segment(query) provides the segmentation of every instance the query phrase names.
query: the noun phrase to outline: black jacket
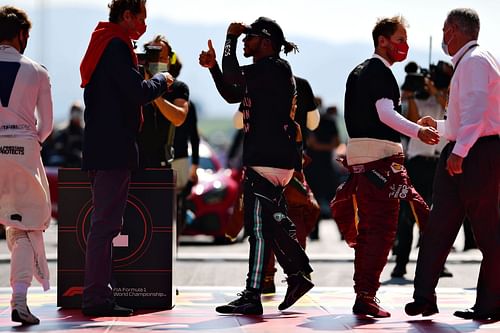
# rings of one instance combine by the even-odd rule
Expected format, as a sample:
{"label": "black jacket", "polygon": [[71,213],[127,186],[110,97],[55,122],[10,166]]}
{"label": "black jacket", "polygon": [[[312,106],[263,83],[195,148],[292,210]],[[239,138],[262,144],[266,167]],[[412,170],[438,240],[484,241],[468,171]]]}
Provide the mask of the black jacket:
{"label": "black jacket", "polygon": [[222,72],[217,65],[210,70],[218,91],[225,100],[230,103],[240,103],[240,110],[243,114],[244,129],[243,160],[243,166],[263,166],[286,169],[301,169],[300,145],[296,141],[298,125],[291,119],[290,114],[293,100],[296,95],[296,87],[291,68],[288,62],[278,56],[264,58],[250,65],[240,67],[235,53],[237,37],[228,34],[222,62]]}

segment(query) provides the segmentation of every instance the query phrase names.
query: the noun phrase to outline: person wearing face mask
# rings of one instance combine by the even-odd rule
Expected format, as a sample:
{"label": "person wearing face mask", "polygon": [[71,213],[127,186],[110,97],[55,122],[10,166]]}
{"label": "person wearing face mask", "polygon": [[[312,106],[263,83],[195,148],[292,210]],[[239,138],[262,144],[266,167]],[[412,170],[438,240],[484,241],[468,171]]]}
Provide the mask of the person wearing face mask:
{"label": "person wearing face mask", "polygon": [[12,288],[11,309],[11,320],[26,325],[39,324],[39,319],[31,313],[27,305],[27,291],[34,277],[40,282],[44,290],[49,290],[49,271],[46,259],[43,232],[49,226],[51,218],[50,192],[40,155],[40,146],[50,135],[53,125],[53,115],[50,80],[47,71],[44,67],[23,55],[28,41],[31,23],[26,13],[21,9],[11,6],[0,6],[0,182],[1,186],[0,201],[0,223],[6,226],[7,245],[11,253],[10,264],[10,283]]}
{"label": "person wearing face mask", "polygon": [[451,56],[454,69],[451,80],[446,120],[437,120],[429,116],[421,118],[418,122],[438,129],[440,133],[448,142],[441,152],[435,175],[432,203],[428,226],[422,237],[417,262],[414,283],[413,302],[406,304],[405,312],[412,316],[421,314],[427,316],[438,313],[436,289],[440,270],[453,244],[464,218],[467,217],[475,235],[478,247],[482,253],[482,260],[476,290],[477,294],[474,306],[470,309],[454,312],[455,316],[465,319],[482,320],[500,320],[500,284],[498,280],[500,273],[500,213],[499,209],[500,171],[500,66],[494,56],[479,45],[478,40],[480,21],[477,12],[468,8],[460,8],[449,11],[443,27],[443,51]]}
{"label": "person wearing face mask", "polygon": [[[140,157],[139,159],[141,167],[149,168],[170,167],[173,157],[170,153],[174,143],[175,127],[181,126],[184,122],[188,114],[189,106],[189,88],[184,82],[176,80],[163,95],[144,107],[144,121],[142,129],[138,139]],[[177,56],[173,59],[174,54],[168,41],[163,35],[157,35],[154,39],[144,44],[144,48],[156,47],[160,48],[158,62],[151,62],[146,65],[147,76],[162,72],[167,72],[173,60],[177,63]]]}
{"label": "person wearing face mask", "polygon": [[430,127],[418,125],[401,116],[400,94],[398,84],[389,67],[394,63],[403,61],[406,57],[408,49],[405,19],[399,15],[395,17],[379,19],[372,32],[375,49],[373,56],[356,67],[349,75],[346,85],[344,114],[349,138],[347,146],[345,165],[351,173],[347,181],[338,187],[336,195],[331,204],[332,213],[347,243],[355,249],[354,274],[354,289],[357,295],[353,309],[354,314],[375,317],[389,317],[390,313],[377,304],[376,293],[380,285],[379,279],[395,237],[398,222],[399,200],[410,200],[421,218],[425,219],[429,209],[424,201],[411,185],[403,165],[403,149],[399,139],[401,133],[435,145],[438,141],[437,132]]}
{"label": "person wearing face mask", "polygon": [[[179,236],[184,228],[185,204],[186,195],[182,191],[190,181],[192,185],[198,183],[197,172],[199,160],[199,138],[197,124],[196,112],[189,100],[189,88],[184,82],[177,80],[182,64],[165,36],[159,35],[144,45],[145,49],[152,47],[160,47],[158,62],[150,63],[147,66],[150,74],[168,70],[176,79],[167,92],[153,102],[144,107],[144,124],[138,139],[141,167],[157,168],[166,167],[172,167],[176,172],[177,208],[177,232]],[[191,143],[192,153],[191,166],[189,161],[188,146],[189,141]]]}
{"label": "person wearing face mask", "polygon": [[82,311],[85,316],[129,316],[133,311],[115,304],[111,286],[112,276],[112,239],[120,233],[128,193],[131,171],[138,167],[137,136],[143,123],[142,106],[161,96],[173,81],[172,77],[167,73],[158,73],[148,80],[144,80],[139,71],[137,57],[133,49],[132,40],[137,40],[146,31],[146,0],[113,0],[109,5],[109,22],[100,22],[92,34],[90,42],[80,67],[85,106],[84,117],[85,122],[82,166],[82,170],[88,171],[91,184],[93,210],[90,229],[87,237]]}
{"label": "person wearing face mask", "polygon": [[83,107],[79,101],[76,101],[71,104],[69,121],[67,126],[54,134],[54,138],[52,140],[52,148],[44,147],[44,149],[53,149],[52,157],[48,162],[68,168],[77,168],[81,167],[83,136]]}

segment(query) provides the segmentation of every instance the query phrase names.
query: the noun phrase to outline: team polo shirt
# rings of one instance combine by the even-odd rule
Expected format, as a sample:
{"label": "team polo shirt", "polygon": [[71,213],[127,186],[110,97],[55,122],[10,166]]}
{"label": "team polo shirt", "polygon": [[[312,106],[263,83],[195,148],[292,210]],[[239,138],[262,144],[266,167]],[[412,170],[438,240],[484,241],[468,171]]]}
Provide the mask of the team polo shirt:
{"label": "team polo shirt", "polygon": [[370,58],[359,65],[350,73],[346,85],[344,115],[348,134],[350,138],[371,138],[391,141],[396,142],[400,142],[400,134],[395,130],[380,121],[375,104],[379,99],[386,98],[392,100],[396,112],[401,113],[400,96],[399,88],[396,80],[392,72],[380,59],[374,58]]}

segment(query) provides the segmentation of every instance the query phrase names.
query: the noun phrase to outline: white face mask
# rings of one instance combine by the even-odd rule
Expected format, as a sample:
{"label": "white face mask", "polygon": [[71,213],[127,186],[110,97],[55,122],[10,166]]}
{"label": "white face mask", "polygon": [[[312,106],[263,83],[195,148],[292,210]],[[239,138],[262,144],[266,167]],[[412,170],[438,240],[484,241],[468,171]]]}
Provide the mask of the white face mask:
{"label": "white face mask", "polygon": [[166,63],[159,62],[155,63],[149,63],[148,68],[151,74],[155,74],[161,72],[167,72],[168,70],[168,64]]}
{"label": "white face mask", "polygon": [[441,46],[444,53],[449,56],[450,54],[448,49],[448,45],[445,43],[444,38],[443,38]]}
{"label": "white face mask", "polygon": [[454,37],[451,37],[447,44],[444,40],[444,36],[446,32],[443,35],[443,37],[441,46],[443,51],[446,55],[450,56],[449,50],[448,48],[448,44],[452,39]]}

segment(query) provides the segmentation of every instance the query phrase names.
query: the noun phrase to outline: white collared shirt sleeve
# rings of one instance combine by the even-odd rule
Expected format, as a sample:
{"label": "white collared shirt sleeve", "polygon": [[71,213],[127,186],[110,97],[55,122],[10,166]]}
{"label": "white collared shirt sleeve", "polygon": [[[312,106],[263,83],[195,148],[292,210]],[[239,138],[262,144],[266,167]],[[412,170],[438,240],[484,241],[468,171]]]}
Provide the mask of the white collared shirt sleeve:
{"label": "white collared shirt sleeve", "polygon": [[379,118],[383,123],[397,131],[407,136],[414,138],[418,138],[418,133],[420,129],[419,125],[410,121],[394,110],[394,104],[392,100],[387,98],[380,98],[375,104],[376,108]]}
{"label": "white collared shirt sleeve", "polygon": [[490,83],[489,76],[489,65],[486,59],[472,57],[460,63],[460,72],[457,78],[459,83],[455,88],[456,95],[458,98],[458,107],[454,110],[450,110],[458,117],[456,125],[456,143],[452,151],[456,155],[463,157],[467,156],[470,149],[480,136],[482,136],[486,122],[488,110],[488,91]]}
{"label": "white collared shirt sleeve", "polygon": [[436,130],[437,130],[440,137],[446,137],[446,127],[445,120],[436,120]]}

